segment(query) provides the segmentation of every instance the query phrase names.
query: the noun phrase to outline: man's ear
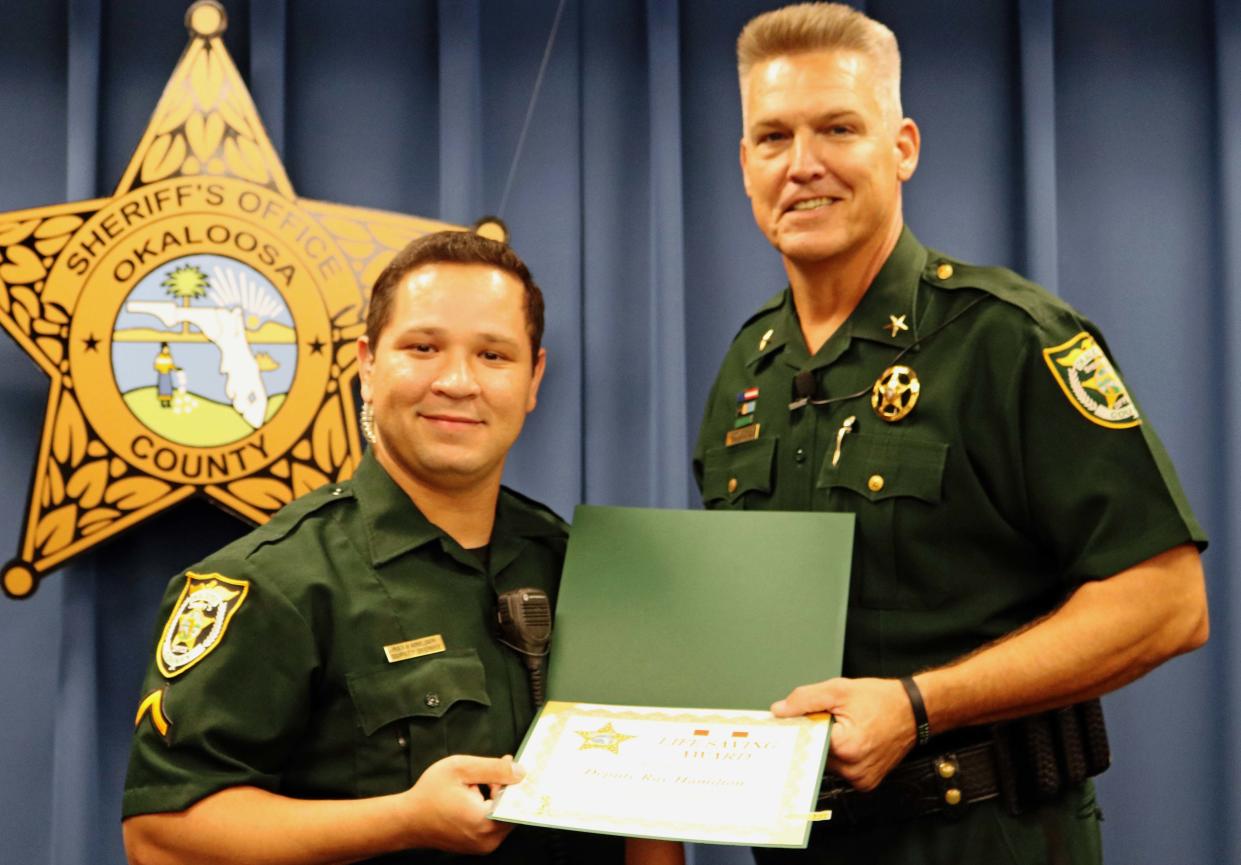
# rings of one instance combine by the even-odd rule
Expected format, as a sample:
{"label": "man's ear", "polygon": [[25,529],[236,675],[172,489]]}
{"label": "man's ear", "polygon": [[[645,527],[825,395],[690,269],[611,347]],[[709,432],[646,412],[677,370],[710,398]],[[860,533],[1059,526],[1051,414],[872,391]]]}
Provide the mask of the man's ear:
{"label": "man's ear", "polygon": [[918,165],[920,152],[920,131],[916,123],[910,118],[903,118],[897,133],[896,146],[900,154],[898,165],[898,179],[904,182],[912,178]]}
{"label": "man's ear", "polygon": [[739,159],[744,189],[746,193],[747,197],[751,197],[750,186],[746,170],[748,157],[746,143],[744,136],[739,141]]}
{"label": "man's ear", "polygon": [[534,364],[532,375],[532,380],[528,396],[527,405],[527,414],[537,406],[537,396],[545,372],[547,353],[545,348],[541,347],[540,348]]}

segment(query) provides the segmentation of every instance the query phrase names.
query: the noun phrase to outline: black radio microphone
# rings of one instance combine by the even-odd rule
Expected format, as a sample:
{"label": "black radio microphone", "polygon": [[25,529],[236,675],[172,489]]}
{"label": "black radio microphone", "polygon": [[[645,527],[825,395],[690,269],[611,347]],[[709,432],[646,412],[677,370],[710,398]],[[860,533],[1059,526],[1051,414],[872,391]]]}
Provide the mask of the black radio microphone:
{"label": "black radio microphone", "polygon": [[796,374],[794,378],[794,386],[797,396],[802,399],[811,400],[817,397],[817,382],[813,373],[809,371],[803,371]]}
{"label": "black radio microphone", "polygon": [[536,588],[518,588],[499,594],[497,615],[500,637],[500,641],[522,656],[530,675],[531,693],[536,709],[541,707],[545,701],[544,688],[544,666],[550,640],[552,625],[552,613],[549,598],[543,590]]}
{"label": "black radio microphone", "polygon": [[789,405],[790,411],[797,410],[818,399],[818,384],[813,372],[809,371],[801,371],[794,376],[793,383],[796,398]]}

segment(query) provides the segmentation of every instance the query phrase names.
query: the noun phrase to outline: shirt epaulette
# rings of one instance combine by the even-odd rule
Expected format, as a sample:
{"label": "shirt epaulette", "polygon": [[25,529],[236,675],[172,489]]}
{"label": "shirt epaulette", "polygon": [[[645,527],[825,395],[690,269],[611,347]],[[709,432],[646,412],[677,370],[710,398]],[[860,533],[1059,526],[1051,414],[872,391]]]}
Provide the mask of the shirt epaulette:
{"label": "shirt epaulette", "polygon": [[346,481],[338,483],[330,483],[302,495],[283,507],[265,523],[238,541],[242,547],[235,550],[243,557],[247,557],[264,545],[278,542],[294,531],[306,518],[329,506],[354,499],[351,483]]}
{"label": "shirt epaulette", "polygon": [[776,316],[788,301],[789,289],[786,287],[770,298],[746,320],[733,339],[734,345],[741,343],[745,346],[741,356],[744,364],[748,366],[756,362],[765,355],[773,353],[781,349],[787,340],[787,334],[777,333],[771,319]]}
{"label": "shirt epaulette", "polygon": [[922,277],[925,283],[949,289],[971,288],[982,291],[1024,312],[1038,324],[1048,328],[1073,311],[1066,303],[1039,285],[1004,267],[976,265],[946,256],[935,250],[930,249]]}
{"label": "shirt epaulette", "polygon": [[569,524],[548,506],[506,486],[501,486],[501,495],[511,499],[514,506],[511,512],[514,522],[514,528],[524,535],[561,537],[568,536]]}

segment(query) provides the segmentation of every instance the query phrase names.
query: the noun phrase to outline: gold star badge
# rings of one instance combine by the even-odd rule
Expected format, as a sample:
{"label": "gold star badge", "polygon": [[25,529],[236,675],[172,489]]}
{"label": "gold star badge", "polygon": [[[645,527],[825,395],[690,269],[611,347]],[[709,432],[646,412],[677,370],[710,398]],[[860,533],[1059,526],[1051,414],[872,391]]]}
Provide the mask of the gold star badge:
{"label": "gold star badge", "polygon": [[890,320],[889,324],[883,326],[888,330],[894,339],[900,331],[908,330],[909,326],[905,323],[906,315],[889,315]]}
{"label": "gold star badge", "polygon": [[872,386],[871,405],[878,416],[886,422],[896,422],[906,417],[914,408],[919,398],[921,384],[915,371],[907,366],[898,365],[887,368]]}
{"label": "gold star badge", "polygon": [[228,21],[216,0],[198,0],[185,15],[191,38],[112,197],[0,214],[0,323],[51,380],[48,402],[18,556],[3,567],[2,586],[9,597],[29,597],[45,573],[192,494],[205,496],[256,524],[302,493],[350,475],[361,455],[351,388],[368,287],[397,250],[422,233],[456,227],[426,219],[298,199],[260,120],[256,108],[220,37]]}
{"label": "gold star badge", "polygon": [[583,742],[578,750],[601,749],[605,750],[618,755],[620,743],[636,737],[618,732],[613,727],[613,723],[609,722],[602,727],[595,731],[577,731],[577,734],[583,738]]}

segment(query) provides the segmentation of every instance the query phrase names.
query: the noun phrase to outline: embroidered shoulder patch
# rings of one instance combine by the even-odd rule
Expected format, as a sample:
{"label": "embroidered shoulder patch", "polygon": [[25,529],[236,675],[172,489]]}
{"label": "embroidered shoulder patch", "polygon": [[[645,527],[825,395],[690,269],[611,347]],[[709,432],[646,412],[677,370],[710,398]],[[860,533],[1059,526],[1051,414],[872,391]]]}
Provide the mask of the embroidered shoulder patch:
{"label": "embroidered shoulder patch", "polygon": [[1139,425],[1141,421],[1135,405],[1114,367],[1098,343],[1087,332],[1082,332],[1060,345],[1043,350],[1043,355],[1050,370],[1071,404],[1089,420],[1104,427],[1122,429]]}
{"label": "embroidered shoulder patch", "polygon": [[220,642],[232,617],[246,599],[250,585],[249,581],[231,579],[218,574],[200,575],[187,571],[185,586],[163,631],[156,653],[157,667],[167,679],[182,674],[209,654]]}

